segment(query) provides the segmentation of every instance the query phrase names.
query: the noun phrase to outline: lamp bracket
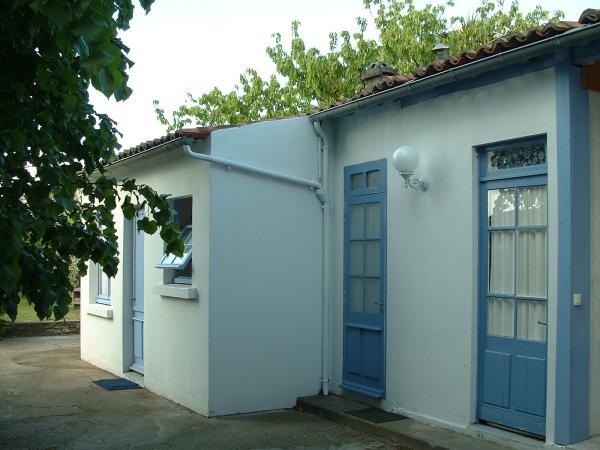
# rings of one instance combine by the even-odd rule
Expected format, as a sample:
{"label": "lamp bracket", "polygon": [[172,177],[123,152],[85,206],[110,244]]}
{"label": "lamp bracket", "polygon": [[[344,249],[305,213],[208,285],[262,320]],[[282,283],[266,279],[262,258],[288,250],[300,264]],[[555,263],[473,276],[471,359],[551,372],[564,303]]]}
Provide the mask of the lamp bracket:
{"label": "lamp bracket", "polygon": [[405,188],[411,188],[415,190],[425,191],[429,188],[429,183],[427,179],[420,177],[412,179],[411,178],[413,174],[412,172],[400,172],[400,175],[404,178],[405,184]]}

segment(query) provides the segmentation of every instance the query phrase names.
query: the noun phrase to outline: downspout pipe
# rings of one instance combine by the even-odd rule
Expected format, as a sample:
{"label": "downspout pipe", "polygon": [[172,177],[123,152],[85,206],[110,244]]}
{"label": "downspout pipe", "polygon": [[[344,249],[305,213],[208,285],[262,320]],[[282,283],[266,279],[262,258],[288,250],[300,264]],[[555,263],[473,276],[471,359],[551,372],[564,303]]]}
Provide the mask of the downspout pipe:
{"label": "downspout pipe", "polygon": [[224,166],[228,169],[234,168],[287,182],[307,187],[314,191],[320,200],[322,195],[318,193],[322,190],[322,184],[316,181],[263,168],[242,162],[221,157],[194,152],[190,146],[190,141],[183,139],[183,149],[186,154],[194,158]]}
{"label": "downspout pipe", "polygon": [[322,362],[321,385],[321,391],[323,395],[329,395],[329,385],[330,381],[329,370],[330,328],[329,324],[330,302],[330,268],[331,248],[330,243],[331,221],[331,208],[329,196],[329,171],[328,167],[329,159],[329,141],[324,131],[322,130],[320,122],[313,122],[314,130],[319,138],[319,143],[321,158],[322,188],[321,190],[323,198],[322,202],[323,216],[323,273],[322,280],[323,284],[322,289]]}

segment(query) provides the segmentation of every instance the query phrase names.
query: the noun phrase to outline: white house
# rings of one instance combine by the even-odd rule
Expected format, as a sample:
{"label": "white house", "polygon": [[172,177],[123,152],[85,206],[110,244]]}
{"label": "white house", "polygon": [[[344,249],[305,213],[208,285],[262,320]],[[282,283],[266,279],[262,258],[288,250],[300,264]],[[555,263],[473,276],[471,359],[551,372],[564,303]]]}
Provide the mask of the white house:
{"label": "white house", "polygon": [[171,196],[187,246],[183,259],[164,254],[161,238],[137,233],[134,224],[117,215],[122,263],[117,277],[109,281],[93,263],[82,285],[82,358],[117,375],[143,374],[144,387],[208,416],[291,407],[298,396],[335,393],[459,431],[474,423],[495,424],[545,437],[547,443],[570,444],[600,433],[600,10],[585,10],[578,22],[563,22],[497,40],[477,51],[446,59],[441,48],[439,59],[411,76],[402,76],[380,63],[365,72],[366,89],[353,98],[306,116],[227,127],[186,129],[123,152],[109,170],[113,175],[133,178]]}

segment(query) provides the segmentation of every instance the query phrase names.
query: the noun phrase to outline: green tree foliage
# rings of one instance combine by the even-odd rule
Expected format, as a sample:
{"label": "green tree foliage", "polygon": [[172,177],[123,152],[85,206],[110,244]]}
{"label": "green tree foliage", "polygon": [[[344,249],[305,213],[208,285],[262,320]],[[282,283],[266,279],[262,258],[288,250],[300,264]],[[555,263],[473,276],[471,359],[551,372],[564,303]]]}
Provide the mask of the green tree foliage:
{"label": "green tree foliage", "polygon": [[[131,219],[137,207],[145,207],[149,215],[138,224],[142,231],[153,233],[159,229],[169,251],[182,254],[183,246],[178,236],[178,227],[171,223],[169,206],[165,198],[146,185],[137,185],[134,179],[117,180],[106,172],[106,165],[115,160],[115,151],[118,147],[115,124],[108,116],[95,112],[88,98],[89,83],[109,97],[124,101],[130,94],[126,70],[133,64],[126,56],[128,49],[117,36],[118,31],[127,29],[135,8],[130,0],[5,0],[0,3],[0,60],[3,64],[0,76],[0,231],[2,242],[0,257],[0,315],[5,313],[14,320],[20,298],[26,298],[32,303],[39,318],[62,318],[68,312],[73,286],[68,274],[71,257],[77,258],[79,273],[84,275],[88,259],[101,264],[108,276],[115,276],[118,264],[117,238],[113,212],[120,205],[125,216]],[[148,12],[152,0],[141,0],[140,5]]]}
{"label": "green tree foliage", "polygon": [[[240,77],[240,84],[227,94],[216,88],[198,97],[188,93],[185,103],[167,117],[158,100],[153,101],[157,118],[171,131],[190,124],[205,126],[236,123],[291,115],[305,112],[317,106],[325,106],[352,96],[362,89],[361,72],[370,64],[377,61],[385,61],[398,69],[400,73],[411,73],[415,68],[431,63],[433,56],[431,49],[438,41],[448,45],[452,54],[474,49],[497,38],[514,31],[526,31],[542,23],[559,20],[564,15],[560,12],[551,13],[538,6],[532,12],[524,14],[515,0],[505,12],[503,0],[485,1],[469,16],[446,19],[445,14],[448,8],[453,6],[452,0],[436,6],[429,4],[419,10],[412,0],[364,0],[364,4],[372,20],[357,18],[357,29],[353,32],[345,31],[329,33],[329,49],[326,53],[314,48],[307,48],[300,34],[298,22],[292,22],[292,40],[286,47],[279,32],[274,34],[274,44],[267,48],[267,53],[274,65],[276,73],[264,80],[254,69],[247,69]],[[374,27],[376,39],[369,39],[368,27]]]}

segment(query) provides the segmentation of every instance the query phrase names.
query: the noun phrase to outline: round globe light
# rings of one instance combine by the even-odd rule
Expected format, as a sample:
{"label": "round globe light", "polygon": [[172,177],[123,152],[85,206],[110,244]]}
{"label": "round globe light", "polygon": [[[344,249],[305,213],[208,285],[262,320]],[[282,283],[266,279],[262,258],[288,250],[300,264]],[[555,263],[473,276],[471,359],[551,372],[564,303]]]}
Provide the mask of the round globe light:
{"label": "round globe light", "polygon": [[409,146],[402,146],[394,151],[392,158],[392,163],[394,167],[399,173],[404,174],[412,174],[418,166],[419,162],[419,155],[417,151],[413,148]]}

